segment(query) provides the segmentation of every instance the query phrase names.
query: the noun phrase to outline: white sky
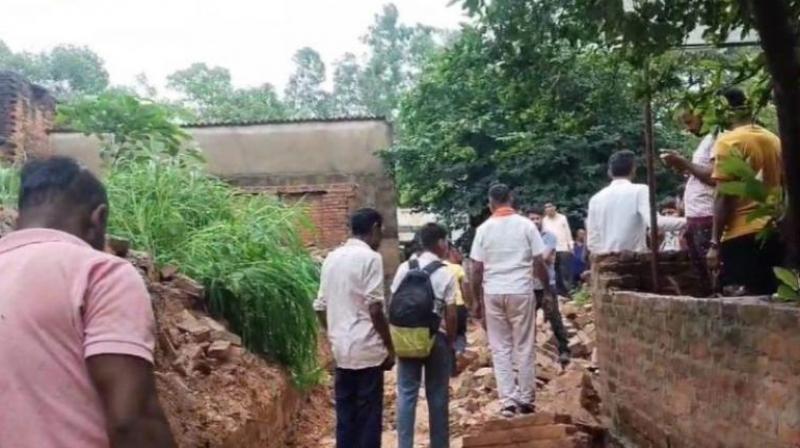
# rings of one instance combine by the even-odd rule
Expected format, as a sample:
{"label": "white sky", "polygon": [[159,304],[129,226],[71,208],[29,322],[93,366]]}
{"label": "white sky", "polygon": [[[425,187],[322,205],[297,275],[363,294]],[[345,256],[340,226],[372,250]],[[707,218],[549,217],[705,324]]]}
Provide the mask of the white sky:
{"label": "white sky", "polygon": [[[330,64],[343,53],[349,51],[359,55],[365,50],[359,39],[388,0],[0,0],[3,4],[0,16],[0,38],[14,51],[40,51],[62,43],[87,45],[104,59],[114,84],[131,84],[137,73],[145,72],[153,83],[161,87],[167,75],[194,62],[203,62],[230,68],[235,85],[244,86],[269,82],[282,89],[292,69],[291,57],[297,49],[308,45],[320,52],[328,65],[330,78]],[[448,7],[449,0],[393,0],[399,9],[401,21],[410,24],[421,23],[444,28],[455,28],[465,20],[458,5]]]}

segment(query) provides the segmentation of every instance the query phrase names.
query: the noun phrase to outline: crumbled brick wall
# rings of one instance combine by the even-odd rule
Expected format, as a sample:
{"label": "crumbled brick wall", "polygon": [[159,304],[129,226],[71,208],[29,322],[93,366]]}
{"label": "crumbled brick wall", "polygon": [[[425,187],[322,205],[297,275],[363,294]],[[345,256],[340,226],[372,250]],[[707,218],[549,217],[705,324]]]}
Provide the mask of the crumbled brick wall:
{"label": "crumbled brick wall", "polygon": [[7,162],[21,161],[32,155],[42,155],[51,153],[47,131],[52,128],[55,112],[55,100],[44,88],[34,85],[15,73],[6,71],[0,71],[0,159]]}
{"label": "crumbled brick wall", "polygon": [[297,204],[306,208],[313,227],[309,229],[304,229],[301,235],[306,242],[327,249],[335,247],[345,241],[348,235],[348,220],[349,216],[359,202],[358,191],[358,185],[347,183],[340,184],[296,185],[277,186],[243,187],[247,191],[271,194],[290,204]]}
{"label": "crumbled brick wall", "polygon": [[[611,258],[593,268],[593,292],[597,330],[598,362],[601,374],[600,391],[605,412],[611,417],[615,432],[642,448],[714,447],[776,447],[797,448],[800,444],[800,307],[769,303],[757,298],[706,299],[681,296],[667,296],[615,289],[643,285],[639,268],[629,265],[633,273],[624,271],[622,261]],[[602,266],[613,267],[609,272],[603,271]]]}
{"label": "crumbled brick wall", "polygon": [[[592,258],[592,287],[596,290],[605,290],[610,289],[644,291],[654,292],[652,286],[651,254],[622,253],[601,255]],[[659,254],[658,274],[659,278],[659,292],[678,295],[703,296],[704,289],[696,272],[693,268],[687,252],[671,252]]]}

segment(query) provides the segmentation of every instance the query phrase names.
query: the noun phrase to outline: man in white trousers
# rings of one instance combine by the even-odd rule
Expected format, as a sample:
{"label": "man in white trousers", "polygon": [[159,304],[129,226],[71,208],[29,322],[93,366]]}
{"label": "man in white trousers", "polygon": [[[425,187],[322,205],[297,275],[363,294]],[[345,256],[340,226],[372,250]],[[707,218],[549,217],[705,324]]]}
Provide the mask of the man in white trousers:
{"label": "man in white trousers", "polygon": [[535,361],[535,321],[534,272],[544,285],[549,285],[547,269],[543,257],[545,246],[537,228],[530,220],[516,213],[512,206],[512,196],[508,185],[496,184],[489,189],[489,204],[493,215],[477,229],[471,252],[473,263],[473,285],[477,306],[477,317],[485,316],[485,324],[497,382],[502,416],[509,418],[519,414],[534,413]]}

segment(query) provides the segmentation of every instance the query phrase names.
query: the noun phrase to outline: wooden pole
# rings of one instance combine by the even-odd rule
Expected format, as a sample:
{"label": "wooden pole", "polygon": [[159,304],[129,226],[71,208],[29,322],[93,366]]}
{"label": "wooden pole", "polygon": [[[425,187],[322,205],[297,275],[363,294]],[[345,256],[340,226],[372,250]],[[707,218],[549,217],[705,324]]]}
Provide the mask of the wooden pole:
{"label": "wooden pole", "polygon": [[649,190],[650,216],[651,267],[652,287],[654,292],[659,292],[658,260],[659,250],[658,237],[657,214],[656,191],[657,187],[656,180],[655,163],[656,155],[655,150],[653,120],[652,103],[652,94],[650,89],[649,70],[649,63],[645,65],[645,74],[644,78],[646,85],[647,93],[645,99],[644,111],[645,131],[645,147],[647,166],[647,179]]}

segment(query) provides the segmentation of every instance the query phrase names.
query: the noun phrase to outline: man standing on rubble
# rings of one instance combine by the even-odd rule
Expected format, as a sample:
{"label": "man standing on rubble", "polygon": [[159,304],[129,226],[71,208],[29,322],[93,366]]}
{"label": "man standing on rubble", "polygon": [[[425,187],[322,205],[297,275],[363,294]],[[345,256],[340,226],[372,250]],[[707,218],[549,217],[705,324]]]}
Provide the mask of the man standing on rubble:
{"label": "man standing on rubble", "polygon": [[556,205],[552,203],[545,203],[545,215],[542,220],[542,228],[555,237],[557,244],[555,259],[556,282],[558,293],[566,297],[570,297],[570,291],[572,287],[572,262],[574,243],[571,229],[566,216],[558,212]]}
{"label": "man standing on rubble", "polygon": [[175,446],[168,424],[157,398],[153,369],[155,323],[149,294],[139,272],[127,261],[103,252],[109,207],[105,189],[96,177],[67,157],[30,161],[21,171],[18,229],[0,240],[0,350],[0,398],[0,446],[48,448],[71,447],[93,448],[150,447],[162,448]]}
{"label": "man standing on rubble", "polygon": [[[534,291],[536,302],[536,310],[542,307],[546,319],[550,324],[558,344],[559,362],[564,368],[570,361],[569,337],[564,326],[557,299],[554,295],[546,295],[544,286],[538,279],[534,277]],[[542,224],[543,213],[539,209],[533,208],[528,211],[528,217],[535,224],[541,235],[546,248],[543,257],[547,266],[551,290],[556,290],[556,275],[555,262],[557,247],[557,241],[554,235],[543,229]]]}
{"label": "man standing on rubble", "polygon": [[544,286],[546,293],[550,293],[548,273],[543,257],[545,247],[539,232],[535,225],[527,218],[519,215],[512,207],[512,196],[508,185],[496,184],[489,189],[489,206],[493,215],[477,229],[471,252],[473,262],[474,296],[477,306],[476,316],[484,315],[490,349],[502,407],[501,414],[505,417],[533,413],[535,377],[535,322],[534,273]]}
{"label": "man standing on rubble", "polygon": [[382,256],[377,252],[382,239],[382,216],[375,209],[365,208],[357,211],[351,216],[350,225],[352,236],[347,242],[327,256],[322,267],[319,295],[314,305],[321,323],[327,330],[336,366],[334,389],[335,393],[337,422],[336,428],[337,448],[377,448],[381,447],[384,376],[384,371],[392,368],[395,357],[387,320],[384,311],[384,276]]}

